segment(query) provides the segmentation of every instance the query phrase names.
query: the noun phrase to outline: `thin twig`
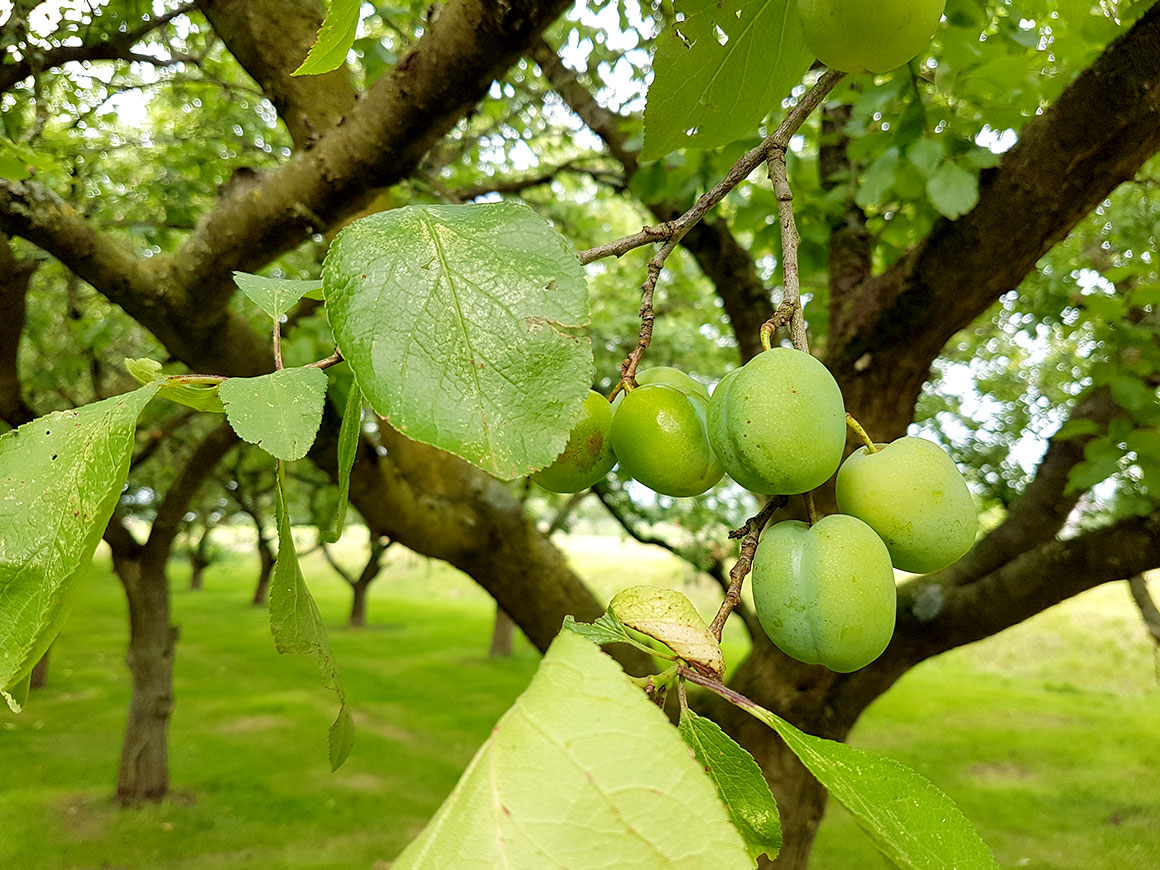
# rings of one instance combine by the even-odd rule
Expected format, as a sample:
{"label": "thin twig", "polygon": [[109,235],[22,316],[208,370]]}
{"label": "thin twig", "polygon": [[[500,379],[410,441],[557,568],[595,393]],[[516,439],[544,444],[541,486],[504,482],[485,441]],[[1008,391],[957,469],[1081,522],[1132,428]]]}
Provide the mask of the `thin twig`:
{"label": "thin twig", "polygon": [[729,615],[741,600],[741,591],[745,578],[751,570],[755,553],[761,533],[775,511],[787,503],[786,497],[781,496],[770,499],[757,514],[748,520],[741,528],[731,531],[729,537],[733,539],[741,538],[741,542],[739,558],[730,572],[730,584],[719,610],[709,628],[718,641],[720,641],[724,625]]}
{"label": "thin twig", "polygon": [[[645,226],[639,233],[579,253],[579,259],[585,264],[609,256],[618,256],[648,243],[667,240],[648,262],[646,279],[641,286],[640,331],[637,345],[621,363],[621,382],[628,390],[635,382],[635,375],[642,356],[651,343],[654,327],[653,299],[657,282],[667,259],[688,232],[714,207],[764,161],[769,161],[772,178],[778,160],[784,176],[785,153],[791,139],[814,110],[843,77],[844,73],[827,70],[769,136],[735,163],[726,176],[680,217],[655,226]],[[782,186],[776,185],[783,231],[783,250],[786,250],[787,222],[794,243],[784,262],[786,280],[786,299],[796,306],[793,322],[795,347],[806,351],[804,326],[797,287],[796,232],[793,221],[791,196],[787,180]],[[794,283],[791,294],[789,275],[792,269]],[[782,203],[783,192],[788,200]]]}
{"label": "thin twig", "polygon": [[281,333],[279,320],[275,318],[272,333],[272,342],[274,361],[276,370],[283,370],[283,362],[281,346]]}
{"label": "thin twig", "polygon": [[698,672],[687,666],[678,665],[678,675],[713,692],[741,709],[760,709],[760,705],[745,696],[726,686],[717,678],[707,676]]}
{"label": "thin twig", "polygon": [[784,289],[782,306],[788,306],[792,312],[789,320],[792,343],[795,349],[808,353],[809,349],[800,294],[800,284],[797,253],[800,242],[792,206],[793,195],[788,179],[785,146],[779,144],[771,147],[767,163],[777,202],[781,229],[782,257]]}
{"label": "thin twig", "polygon": [[795,107],[791,108],[777,128],[760,144],[744,154],[716,186],[701,196],[693,206],[678,218],[653,226],[643,227],[638,233],[580,252],[579,259],[585,264],[611,256],[620,256],[640,246],[663,240],[678,241],[717,204],[767,158],[773,148],[787,148],[790,140],[810,115],[844,76],[841,72],[827,70]]}
{"label": "thin twig", "polygon": [[306,367],[313,367],[325,370],[330,367],[344,361],[344,358],[337,348],[331,355],[326,358],[310,363],[306,364]]}

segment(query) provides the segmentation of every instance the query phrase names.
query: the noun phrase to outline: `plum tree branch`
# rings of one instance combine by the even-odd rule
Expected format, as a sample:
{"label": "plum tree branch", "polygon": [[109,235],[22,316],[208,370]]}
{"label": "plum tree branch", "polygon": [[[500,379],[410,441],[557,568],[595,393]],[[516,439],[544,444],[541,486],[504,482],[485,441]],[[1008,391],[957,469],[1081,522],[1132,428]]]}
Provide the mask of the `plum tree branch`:
{"label": "plum tree branch", "polygon": [[[868,280],[831,318],[828,361],[842,385],[868,380],[867,389],[890,389],[895,402],[913,401],[931,364],[953,333],[968,325],[1003,293],[1017,287],[1039,259],[1120,184],[1132,178],[1148,158],[1160,151],[1160,5],[1153,6],[1065,89],[1052,106],[1025,126],[1016,145],[1005,154],[999,167],[981,174],[978,204],[956,221],[940,220],[926,238],[883,273]],[[891,372],[906,356],[904,373]]]}
{"label": "plum tree branch", "polygon": [[638,247],[662,240],[674,247],[689,230],[769,157],[773,150],[788,148],[789,141],[805,121],[843,77],[845,73],[827,70],[766,138],[736,161],[724,178],[697,200],[695,204],[677,219],[656,226],[644,227],[640,232],[579,252],[581,263],[588,263],[611,256],[618,257]]}

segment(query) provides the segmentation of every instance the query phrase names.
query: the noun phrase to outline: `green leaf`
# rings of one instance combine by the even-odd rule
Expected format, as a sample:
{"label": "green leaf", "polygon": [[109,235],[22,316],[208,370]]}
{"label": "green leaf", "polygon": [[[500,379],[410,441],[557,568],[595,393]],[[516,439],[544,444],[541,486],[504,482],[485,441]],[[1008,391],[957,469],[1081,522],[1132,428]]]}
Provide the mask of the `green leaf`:
{"label": "green leaf", "polygon": [[1062,441],[1084,436],[1098,434],[1101,430],[1101,426],[1093,420],[1086,418],[1074,418],[1065,422],[1051,439]]}
{"label": "green leaf", "polygon": [[1113,323],[1122,319],[1125,313],[1126,306],[1124,298],[1117,296],[1109,296],[1099,292],[1094,292],[1083,296],[1083,305],[1093,318]]}
{"label": "green leaf", "polygon": [[136,419],[158,388],[152,383],[137,390],[73,410],[46,415],[0,436],[0,689],[11,689],[24,678],[54,640],[68,612],[78,580],[84,575],[122,492],[133,450]]}
{"label": "green leaf", "polygon": [[449,797],[419,837],[396,860],[393,870],[490,870],[501,867],[547,870],[748,870],[754,865],[713,787],[666,718],[597,647],[571,632],[562,632],[548,649],[530,686],[499,721]]}
{"label": "green leaf", "polygon": [[336,340],[373,409],[406,436],[456,454],[500,478],[511,480],[549,465],[562,450],[594,377],[590,340],[574,331],[588,323],[587,296],[583,270],[566,240],[524,205],[505,203],[459,206],[413,206],[375,214],[352,223],[335,238],[323,269],[327,305]]}
{"label": "green leaf", "polygon": [[1115,401],[1122,407],[1130,411],[1142,409],[1156,402],[1156,391],[1147,384],[1143,379],[1127,374],[1121,374],[1113,377],[1109,382],[1109,387]]}
{"label": "green leaf", "polygon": [[743,0],[725,5],[713,0],[680,0],[676,11],[686,17],[667,27],[658,40],[653,66],[655,77],[649,89],[645,111],[642,159],[651,161],[679,148],[713,148],[754,133],[766,114],[777,113],[781,103],[808,68],[813,57],[805,47],[793,0]]}
{"label": "green leaf", "polygon": [[776,801],[756,760],[711,720],[700,716],[688,709],[683,709],[678,728],[680,734],[715,785],[732,822],[744,840],[751,857],[755,860],[762,854],[775,858],[782,846],[782,835]]}
{"label": "green leaf", "polygon": [[326,373],[317,367],[304,366],[286,369],[253,378],[231,378],[222,383],[219,391],[229,422],[238,436],[249,443],[256,444],[278,459],[293,461],[305,456],[313,442],[320,426],[327,383]]}
{"label": "green leaf", "polygon": [[278,320],[296,305],[306,295],[315,294],[322,289],[322,282],[318,280],[305,280],[268,277],[235,271],[233,275],[236,284],[246,297],[272,318]]}
{"label": "green leaf", "polygon": [[355,39],[360,18],[361,0],[330,0],[328,11],[320,29],[317,40],[310,50],[305,60],[291,75],[312,75],[326,73],[341,67]]}
{"label": "green leaf", "polygon": [[897,149],[892,147],[886,151],[873,162],[863,178],[856,194],[856,203],[863,208],[873,205],[879,205],[883,203],[894,182],[899,162],[899,153]]}
{"label": "green leaf", "polygon": [[936,170],[944,155],[944,147],[941,141],[930,139],[920,139],[909,146],[907,150],[907,158],[914,167],[924,176],[929,178]]}
{"label": "green leaf", "polygon": [[675,653],[690,664],[697,664],[718,675],[724,672],[725,665],[719,642],[712,634],[690,600],[679,591],[649,586],[634,586],[622,590],[613,597],[608,608],[622,624],[657,640],[669,647]]}
{"label": "green leaf", "polygon": [[1140,460],[1149,460],[1154,463],[1160,460],[1160,432],[1155,429],[1137,429],[1126,436],[1125,442],[1128,449],[1136,454]]}
{"label": "green leaf", "polygon": [[329,758],[332,770],[336,770],[347,758],[354,742],[354,728],[337,665],[330,647],[324,624],[315,602],[307,587],[296,555],[284,489],[284,472],[280,463],[276,477],[277,517],[279,548],[271,579],[268,602],[271,628],[277,651],[284,654],[316,654],[326,687],[336,692],[340,702],[339,714],[329,730]]}
{"label": "green leaf", "polygon": [[15,155],[0,152],[0,177],[18,181],[26,180],[31,177],[31,173],[27,164]]}
{"label": "green leaf", "polygon": [[924,777],[899,762],[834,741],[808,735],[776,715],[750,702],[742,708],[774,730],[827,790],[838,800],[889,861],[903,870],[998,870],[998,863],[967,818],[945,794]]}
{"label": "green leaf", "polygon": [[330,529],[323,531],[320,538],[323,543],[334,543],[341,537],[349,499],[350,479],[351,472],[356,456],[361,429],[362,411],[362,394],[356,382],[352,382],[348,391],[347,400],[340,428],[338,440],[338,500],[335,515]]}
{"label": "green leaf", "polygon": [[630,643],[635,645],[635,641],[625,630],[614,613],[606,613],[590,624],[577,622],[571,615],[565,615],[563,623],[563,629],[577,634],[596,644],[601,645],[609,643]]}
{"label": "green leaf", "polygon": [[1131,292],[1130,298],[1132,305],[1141,307],[1148,306],[1154,306],[1160,304],[1160,283],[1149,283],[1136,286]]}
{"label": "green leaf", "polygon": [[162,367],[160,362],[147,358],[131,359],[125,357],[124,364],[131,375],[142,384],[151,384],[156,383],[159,387],[158,396],[199,411],[213,413],[224,413],[225,409],[219,397],[219,384],[189,384],[174,380],[182,376],[167,376],[161,371]]}
{"label": "green leaf", "polygon": [[946,162],[927,181],[927,193],[933,206],[944,216],[953,220],[971,210],[978,201],[978,177],[954,163]]}

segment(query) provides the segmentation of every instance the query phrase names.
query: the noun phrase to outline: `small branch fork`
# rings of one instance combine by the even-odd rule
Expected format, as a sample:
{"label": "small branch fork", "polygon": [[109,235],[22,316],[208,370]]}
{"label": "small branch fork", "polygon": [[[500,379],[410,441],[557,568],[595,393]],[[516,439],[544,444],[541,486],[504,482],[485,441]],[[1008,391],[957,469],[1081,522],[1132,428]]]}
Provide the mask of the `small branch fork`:
{"label": "small branch fork", "polygon": [[[844,73],[827,70],[767,138],[742,156],[719,183],[700,197],[692,207],[678,218],[653,226],[647,226],[637,233],[578,253],[583,265],[611,256],[618,257],[640,246],[661,241],[666,242],[649,261],[646,278],[641,288],[641,329],[637,345],[621,364],[621,382],[612,395],[632,384],[642,355],[651,342],[654,322],[653,299],[655,288],[666,260],[688,232],[715,206],[763,162],[769,161],[771,178],[785,178],[785,154],[790,141],[805,121],[843,77]],[[796,305],[794,322],[794,343],[797,348],[799,331],[803,349],[807,349],[797,281],[797,234],[793,223],[792,200],[787,179],[781,187],[775,179],[775,185],[783,231],[786,283],[786,300]],[[793,241],[792,254],[787,247],[787,217]],[[790,256],[792,260],[793,289],[791,296],[790,279]]]}
{"label": "small branch fork", "polygon": [[740,595],[745,578],[750,572],[760,536],[772,515],[787,503],[787,497],[780,496],[771,499],[766,503],[758,514],[748,520],[741,528],[731,531],[729,535],[731,539],[741,539],[739,558],[730,572],[730,582],[723,601],[709,628],[712,634],[720,641],[724,625],[729,615],[741,600]]}

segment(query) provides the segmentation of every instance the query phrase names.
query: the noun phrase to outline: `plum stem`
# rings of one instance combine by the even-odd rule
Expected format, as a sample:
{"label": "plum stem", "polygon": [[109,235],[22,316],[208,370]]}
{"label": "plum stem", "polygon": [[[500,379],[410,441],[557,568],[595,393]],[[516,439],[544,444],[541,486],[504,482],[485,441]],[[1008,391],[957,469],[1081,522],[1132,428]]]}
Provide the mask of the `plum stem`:
{"label": "plum stem", "polygon": [[815,504],[812,491],[804,493],[807,510],[808,524],[812,526],[817,523],[819,518]]}
{"label": "plum stem", "polygon": [[846,412],[846,423],[860,438],[864,443],[868,453],[874,453],[879,452],[879,449],[859,422],[850,414]]}

